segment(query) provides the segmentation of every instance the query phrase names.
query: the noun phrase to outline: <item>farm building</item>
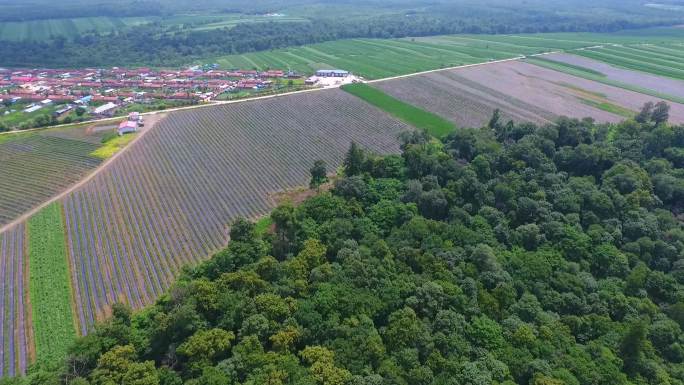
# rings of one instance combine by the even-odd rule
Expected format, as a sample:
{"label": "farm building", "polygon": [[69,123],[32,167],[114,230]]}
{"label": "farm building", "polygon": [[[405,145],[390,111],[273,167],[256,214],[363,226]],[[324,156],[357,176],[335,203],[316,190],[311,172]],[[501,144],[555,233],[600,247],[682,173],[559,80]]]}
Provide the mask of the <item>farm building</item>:
{"label": "farm building", "polygon": [[110,102],[108,103],[96,108],[93,112],[93,114],[97,115],[106,116],[112,116],[116,110],[119,106],[114,103]]}
{"label": "farm building", "polygon": [[43,106],[41,105],[32,105],[24,110],[25,113],[31,113],[40,110]]}
{"label": "farm building", "polygon": [[53,116],[55,117],[59,117],[65,114],[73,109],[75,107],[72,105],[68,105],[64,107],[53,112]]}
{"label": "farm building", "polygon": [[338,70],[333,70],[328,69],[324,70],[320,70],[316,71],[316,76],[321,77],[346,77],[350,75],[350,71]]}
{"label": "farm building", "polygon": [[138,128],[138,123],[139,122],[135,121],[126,120],[121,123],[118,128],[118,135],[120,136],[125,134],[132,133],[136,132]]}

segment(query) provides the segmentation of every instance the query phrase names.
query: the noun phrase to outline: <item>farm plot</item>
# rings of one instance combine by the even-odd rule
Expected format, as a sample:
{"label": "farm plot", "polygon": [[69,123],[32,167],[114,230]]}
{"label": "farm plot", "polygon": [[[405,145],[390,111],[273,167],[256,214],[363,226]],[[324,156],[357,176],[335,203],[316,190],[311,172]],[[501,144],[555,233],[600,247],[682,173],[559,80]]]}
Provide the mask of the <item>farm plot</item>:
{"label": "farm plot", "polygon": [[105,33],[122,29],[131,26],[145,23],[150,20],[142,17],[136,18],[96,17],[85,17],[83,18],[57,19],[35,20],[15,22],[6,22],[0,23],[0,40],[13,41],[23,41],[27,40],[36,41],[45,41],[56,37],[73,38],[87,32]]}
{"label": "farm plot", "polygon": [[7,376],[13,376],[25,373],[31,352],[30,346],[31,334],[29,317],[31,312],[28,307],[26,278],[27,274],[27,265],[25,255],[25,228],[22,224],[12,228],[0,235],[0,377]]}
{"label": "farm plot", "polygon": [[521,55],[546,51],[542,48],[484,41],[479,39],[458,39],[449,37],[439,38],[391,39],[362,39],[342,40],[278,50],[225,56],[216,60],[225,68],[290,68],[303,73],[310,73],[317,69],[326,68],[343,68],[368,79],[375,79],[428,70],[482,62],[490,60],[516,57]]}
{"label": "farm plot", "polygon": [[28,244],[30,295],[32,307],[32,316],[37,362],[49,363],[58,360],[66,354],[66,350],[76,336],[72,314],[70,283],[69,279],[61,205],[53,202],[28,220]]}
{"label": "farm plot", "polygon": [[497,107],[502,113],[502,117],[507,120],[511,119],[518,122],[529,121],[539,123],[547,123],[553,119],[553,115],[547,112],[521,100],[506,97],[506,95],[477,83],[459,77],[454,73],[447,70],[424,75],[374,83],[374,86],[397,98],[414,105],[419,106],[452,121],[461,127],[480,127],[487,123]]}
{"label": "farm plot", "polygon": [[90,155],[94,151],[100,147],[98,135],[90,135],[82,132],[86,128],[61,128],[27,133],[10,134],[0,136],[0,205],[0,227],[10,222],[24,213],[63,190],[77,181],[91,170],[101,163],[101,159]]}
{"label": "farm plot", "polygon": [[684,80],[684,65],[682,59],[682,54],[684,50],[681,46],[669,46],[669,50],[675,52],[664,51],[658,52],[640,45],[625,46],[619,45],[603,45],[601,46],[573,51],[577,54],[592,59],[605,62],[617,66],[629,69],[650,73],[655,75]]}
{"label": "farm plot", "polygon": [[390,39],[348,39],[275,50],[223,56],[211,59],[227,68],[253,68],[261,70],[271,68],[289,68],[306,74],[318,69],[335,67],[351,71],[367,79],[377,79],[423,71],[489,61],[563,50],[575,50],[606,45],[626,44],[655,52],[661,60],[682,55],[681,41],[684,37],[684,29],[672,28],[651,28],[613,33],[547,33],[508,35],[447,35]]}
{"label": "farm plot", "polygon": [[124,301],[137,308],[152,302],[167,288],[183,265],[200,261],[224,246],[228,240],[227,226],[236,216],[254,217],[268,212],[275,205],[269,195],[281,190],[308,184],[310,166],[318,159],[326,160],[331,170],[339,166],[351,141],[380,153],[398,152],[398,134],[411,128],[368,104],[340,90],[330,90],[174,113],[146,134],[144,139],[135,143],[106,169],[64,200],[65,222],[78,322],[81,333],[86,333],[93,321],[108,314],[110,306],[116,301]]}
{"label": "farm plot", "polygon": [[598,72],[611,81],[623,83],[646,89],[675,97],[684,100],[684,81],[629,70],[616,67],[612,65],[584,57],[565,53],[555,53],[543,57],[549,60]]}
{"label": "farm plot", "polygon": [[[660,100],[653,97],[562,73],[523,62],[515,61],[488,65],[437,72],[420,76],[374,83],[378,87],[395,97],[450,119],[461,126],[482,126],[487,122],[495,108],[499,108],[507,119],[522,121],[547,122],[558,116],[565,116],[578,118],[589,117],[602,122],[617,122],[639,110],[645,102]],[[684,104],[671,103],[671,121],[677,123],[684,122]]]}

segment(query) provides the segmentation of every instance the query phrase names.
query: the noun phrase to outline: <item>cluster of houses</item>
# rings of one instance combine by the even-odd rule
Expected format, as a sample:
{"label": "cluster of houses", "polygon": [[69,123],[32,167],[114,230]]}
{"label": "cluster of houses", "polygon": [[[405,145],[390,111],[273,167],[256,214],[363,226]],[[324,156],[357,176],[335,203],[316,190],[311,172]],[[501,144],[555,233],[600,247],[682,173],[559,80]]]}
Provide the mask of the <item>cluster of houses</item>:
{"label": "cluster of houses", "polygon": [[160,99],[164,100],[209,101],[223,93],[238,90],[259,90],[271,87],[277,78],[300,78],[296,73],[279,70],[260,71],[250,70],[218,70],[215,65],[208,68],[194,67],[180,71],[154,70],[148,68],[128,69],[124,68],[67,70],[47,69],[34,69],[16,70],[0,69],[0,99],[38,104],[48,100],[52,103],[63,104],[77,102],[85,97],[89,97],[88,103],[98,106],[94,113],[105,115],[114,108],[114,104],[138,102],[143,103]]}

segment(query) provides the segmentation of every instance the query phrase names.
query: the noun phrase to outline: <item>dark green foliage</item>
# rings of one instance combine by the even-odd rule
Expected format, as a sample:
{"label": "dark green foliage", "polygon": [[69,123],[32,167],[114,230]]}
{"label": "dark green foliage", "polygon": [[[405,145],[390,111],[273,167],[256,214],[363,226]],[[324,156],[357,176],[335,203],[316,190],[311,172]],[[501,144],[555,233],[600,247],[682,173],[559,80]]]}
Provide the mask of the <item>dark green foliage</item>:
{"label": "dark green foliage", "polygon": [[327,169],[325,161],[321,160],[317,160],[313,166],[310,170],[311,175],[310,188],[318,188],[321,184],[326,183],[328,179],[327,176]]}
{"label": "dark green foliage", "polygon": [[65,364],[32,373],[34,383],[117,383],[164,384],[329,384],[333,385],[456,384],[593,385],[684,384],[684,236],[682,190],[684,171],[667,156],[684,148],[683,129],[649,121],[600,126],[588,120],[562,120],[550,126],[514,125],[496,134],[490,130],[457,130],[440,143],[420,134],[405,135],[402,157],[379,158],[353,145],[346,160],[346,176],[337,180],[333,189],[311,198],[299,206],[281,205],[271,214],[276,230],[262,237],[244,220],[235,221],[231,229],[232,244],[205,263],[186,272],[168,294],[147,310],[131,315],[123,306],[114,307],[115,317],[75,343]]}

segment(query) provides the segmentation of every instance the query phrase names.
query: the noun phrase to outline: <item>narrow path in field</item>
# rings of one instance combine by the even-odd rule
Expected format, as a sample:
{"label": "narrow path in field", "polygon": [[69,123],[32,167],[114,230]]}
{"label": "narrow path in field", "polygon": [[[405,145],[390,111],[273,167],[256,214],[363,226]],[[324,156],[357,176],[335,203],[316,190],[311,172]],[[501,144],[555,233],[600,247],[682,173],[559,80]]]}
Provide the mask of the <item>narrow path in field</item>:
{"label": "narrow path in field", "polygon": [[14,226],[22,223],[48,205],[59,200],[85,184],[105,169],[110,165],[129,148],[135,143],[156,127],[158,123],[168,115],[168,111],[153,112],[146,115],[145,123],[145,127],[138,132],[136,137],[127,145],[90,172],[88,175],[70,187],[30,210],[0,228],[0,234],[3,233]]}

